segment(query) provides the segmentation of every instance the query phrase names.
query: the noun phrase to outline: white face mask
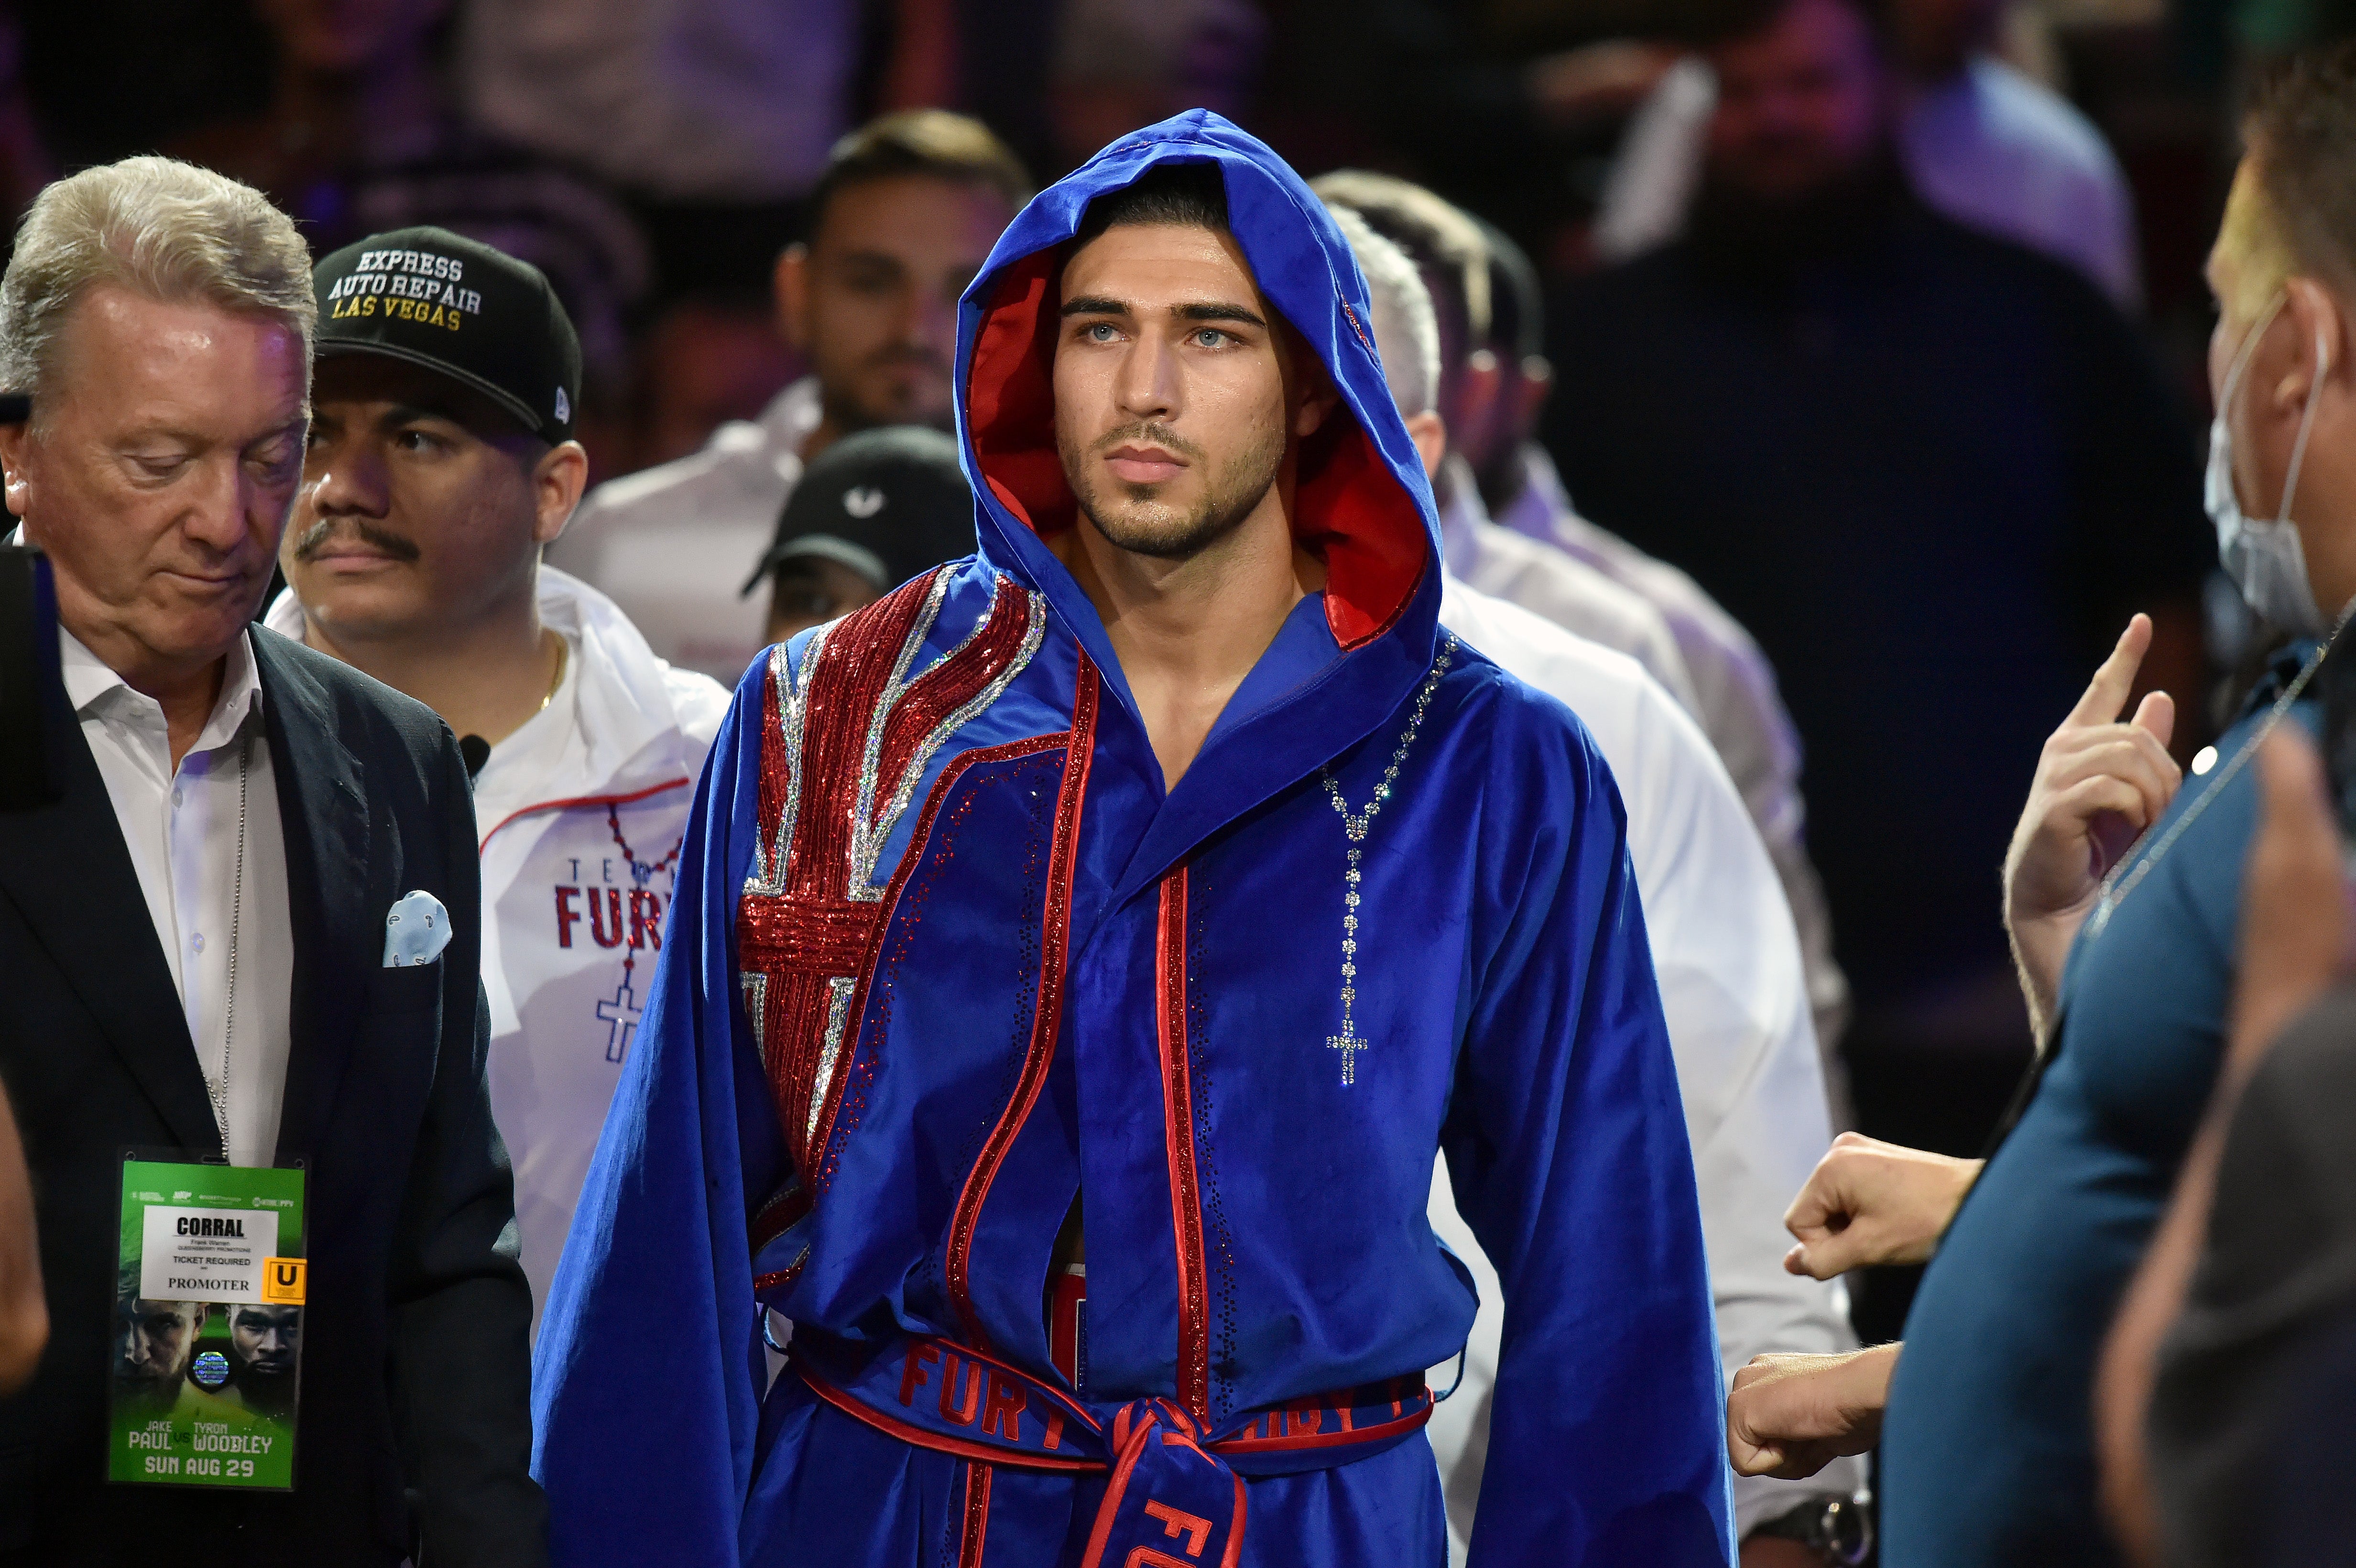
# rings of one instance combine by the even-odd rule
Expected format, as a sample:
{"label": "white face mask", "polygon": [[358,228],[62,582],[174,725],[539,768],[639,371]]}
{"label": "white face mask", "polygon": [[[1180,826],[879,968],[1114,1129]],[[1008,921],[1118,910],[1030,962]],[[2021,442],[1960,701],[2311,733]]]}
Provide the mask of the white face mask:
{"label": "white face mask", "polygon": [[2244,515],[2235,488],[2227,415],[2259,341],[2287,297],[2278,293],[2250,330],[2231,366],[2212,424],[2203,500],[2216,529],[2220,561],[2253,611],[2282,631],[2299,637],[2326,637],[2333,629],[2317,603],[2308,572],[2299,535],[2290,517],[2291,504],[2318,404],[2317,390],[2328,362],[2325,341],[2318,334],[2316,385],[2311,386],[2287,467],[2279,515],[2272,521],[2254,520]]}

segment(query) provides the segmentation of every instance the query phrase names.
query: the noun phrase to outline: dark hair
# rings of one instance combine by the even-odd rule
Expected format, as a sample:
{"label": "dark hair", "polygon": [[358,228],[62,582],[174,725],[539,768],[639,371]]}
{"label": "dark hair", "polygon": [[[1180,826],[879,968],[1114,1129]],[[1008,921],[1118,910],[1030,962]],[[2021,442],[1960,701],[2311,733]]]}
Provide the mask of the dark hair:
{"label": "dark hair", "polygon": [[923,109],[885,114],[848,133],[836,143],[809,200],[808,232],[814,239],[831,198],[843,189],[888,178],[918,176],[991,189],[1019,210],[1033,196],[1032,178],[1015,154],[980,121],[943,110]]}
{"label": "dark hair", "polygon": [[1074,241],[1083,245],[1116,226],[1181,226],[1229,233],[1230,227],[1224,177],[1216,163],[1205,161],[1157,164],[1126,187],[1100,195],[1089,203]]}
{"label": "dark hair", "polygon": [[2297,263],[2348,279],[2356,272],[2356,42],[2340,42],[2295,54],[2267,71],[2255,85],[2243,126],[2257,187],[2265,198],[2265,217]]}

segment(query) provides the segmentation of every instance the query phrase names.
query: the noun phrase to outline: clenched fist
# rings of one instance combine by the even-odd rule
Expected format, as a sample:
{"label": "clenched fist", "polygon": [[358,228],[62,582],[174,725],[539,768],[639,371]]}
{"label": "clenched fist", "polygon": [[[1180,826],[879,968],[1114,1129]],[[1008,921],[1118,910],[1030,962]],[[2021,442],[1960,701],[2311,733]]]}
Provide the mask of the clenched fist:
{"label": "clenched fist", "polygon": [[1785,1224],[1797,1240],[1783,1262],[1788,1272],[1826,1280],[1860,1266],[1914,1264],[1927,1261],[1984,1163],[1912,1149],[1846,1132],[1835,1141],[1785,1214]]}
{"label": "clenched fist", "polygon": [[1878,1442],[1891,1375],[1901,1346],[1890,1344],[1838,1355],[1759,1355],[1736,1373],[1728,1404],[1729,1458],[1738,1475],[1801,1479],[1815,1475],[1834,1458],[1866,1452]]}

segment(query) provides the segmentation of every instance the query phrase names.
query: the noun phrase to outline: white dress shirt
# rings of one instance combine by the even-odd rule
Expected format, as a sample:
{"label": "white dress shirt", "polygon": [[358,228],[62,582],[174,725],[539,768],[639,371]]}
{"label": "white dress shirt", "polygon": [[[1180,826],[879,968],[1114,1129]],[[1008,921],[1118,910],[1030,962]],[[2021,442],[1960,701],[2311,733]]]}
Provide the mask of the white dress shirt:
{"label": "white dress shirt", "polygon": [[[198,1061],[218,1108],[226,1091],[225,1149],[232,1166],[267,1165],[274,1160],[291,1030],[293,950],[284,841],[250,631],[229,651],[219,699],[195,742],[174,769],[166,715],[157,700],[134,689],[74,636],[60,630],[62,680],[110,799],[184,1013]],[[244,800],[242,881],[238,874],[241,790]]]}
{"label": "white dress shirt", "polygon": [[1699,701],[1672,632],[1662,613],[1642,597],[1551,543],[1521,535],[1492,520],[1468,464],[1460,454],[1451,454],[1443,464],[1440,486],[1450,497],[1439,509],[1442,563],[1447,575],[1481,593],[1509,602],[1582,638],[1633,657],[1690,712],[1697,709]]}
{"label": "white dress shirt", "polygon": [[1525,483],[1495,520],[1517,533],[1555,545],[1643,598],[1661,613],[1674,637],[1697,699],[1690,710],[1725,765],[1764,841],[1784,887],[1799,932],[1837,1126],[1849,1125],[1845,1070],[1837,1051],[1848,1011],[1847,986],[1835,958],[1829,910],[1804,842],[1805,810],[1800,785],[1802,750],[1795,726],[1782,704],[1772,667],[1746,630],[1681,570],[1643,552],[1575,512],[1550,456],[1533,442],[1519,453]]}
{"label": "white dress shirt", "polygon": [[[1997,59],[1981,55],[1946,82],[1910,93],[1897,125],[1898,149],[1913,187],[1926,205],[1956,221],[2016,241],[2076,268],[2127,311],[2140,306],[2140,272],[2133,201],[2122,170],[2103,134],[2067,99]],[[1595,229],[1596,249],[1608,261],[1626,260],[1678,237],[1700,179],[1709,120],[1715,110],[1714,74],[1697,58],[1674,67],[1632,119],[1610,172]]]}
{"label": "white dress shirt", "polygon": [[759,586],[748,596],[739,592],[770,547],[783,507],[802,473],[801,447],[821,419],[816,379],[805,377],[781,391],[756,421],[733,421],[722,426],[695,453],[602,484],[586,496],[560,539],[546,551],[546,561],[606,595],[644,637],[655,656],[677,667],[704,673],[732,690],[765,643],[768,593]]}
{"label": "white dress shirt", "polygon": [[[1855,1348],[1841,1285],[1785,1274],[1783,1212],[1830,1142],[1827,1114],[1797,934],[1775,870],[1729,776],[1694,720],[1632,659],[1576,637],[1512,603],[1482,594],[1444,578],[1440,622],[1516,677],[1566,703],[1586,726],[1612,773],[1627,814],[1628,844],[1679,1083],[1695,1169],[1720,1349],[1728,1376],[1760,1352],[1835,1352]],[[1453,1560],[1463,1562],[1483,1467],[1504,1315],[1497,1275],[1455,1210],[1444,1163],[1438,1166],[1430,1212],[1435,1232],[1472,1268],[1483,1295],[1458,1392],[1439,1406],[1428,1429],[1442,1472]],[[1816,1496],[1852,1494],[1863,1481],[1862,1461],[1843,1458],[1806,1482],[1743,1477],[1733,1484],[1738,1532],[1745,1532]],[[1454,1363],[1431,1370],[1434,1388],[1447,1388]]]}

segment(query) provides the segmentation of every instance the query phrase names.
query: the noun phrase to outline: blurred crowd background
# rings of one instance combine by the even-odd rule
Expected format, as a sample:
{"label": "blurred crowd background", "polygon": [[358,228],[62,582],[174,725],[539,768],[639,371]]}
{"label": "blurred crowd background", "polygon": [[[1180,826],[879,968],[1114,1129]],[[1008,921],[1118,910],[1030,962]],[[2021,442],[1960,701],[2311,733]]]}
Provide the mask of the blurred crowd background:
{"label": "blurred crowd background", "polygon": [[[1045,185],[1121,133],[1199,104],[1232,116],[1310,175],[1343,165],[1392,171],[1436,190],[1516,239],[1553,285],[1612,259],[1614,235],[1598,221],[1633,117],[1687,48],[1720,24],[1724,0],[14,0],[0,10],[0,192],[11,222],[44,181],[79,166],[161,149],[258,185],[294,215],[322,251],[369,231],[429,219],[477,235],[543,265],[565,293],[589,356],[599,479],[680,455],[725,418],[753,415],[798,368],[768,319],[769,273],[835,139],[880,112],[919,106],[955,107],[989,123]],[[2124,286],[2189,399],[2205,397],[2199,370],[2211,308],[2199,270],[2231,166],[2233,87],[2254,59],[2332,36],[2346,6],[2326,0],[1893,0],[1929,52],[1977,46],[2074,103],[2111,148],[2133,203],[2135,283]]]}
{"label": "blurred crowd background", "polygon": [[[1636,260],[1680,231],[1713,91],[1697,50],[1757,30],[1786,8],[1729,0],[17,0],[0,10],[0,201],[11,224],[45,181],[88,165],[153,150],[206,164],[261,187],[295,217],[319,255],[369,233],[431,222],[479,238],[544,269],[578,325],[586,365],[579,429],[598,482],[682,457],[732,420],[756,420],[806,369],[778,327],[772,281],[835,143],[881,112],[943,106],[986,123],[1044,185],[1122,133],[1196,105],[1231,115],[1311,176],[1343,167],[1394,173],[1437,191],[1519,245],[1536,276],[1499,251],[1491,341],[1551,375],[1521,389],[1575,507],[1696,577],[1765,647],[1805,746],[1810,836],[1852,997],[1844,1040],[1853,1125],[1899,1144],[1976,1153],[2030,1051],[1999,923],[1998,864],[2042,737],[2135,608],[2160,620],[2152,668],[2184,699],[2176,748],[2189,761],[2265,650],[2211,569],[2198,490],[2211,304],[2201,270],[2233,164],[2237,91],[2266,59],[2356,24],[2344,0],[1886,0],[1874,7],[1902,108],[1888,134],[1921,198],[2063,263],[2110,317],[2091,326],[2050,276],[1968,256],[1885,276],[1866,263],[1807,271],[1840,244],[1798,243],[1767,334],[1704,286]],[[1772,212],[1703,195],[1691,248],[1772,257],[1788,237]],[[1825,233],[1871,227],[1871,180],[1836,181],[1783,219]],[[1864,1293],[1861,1327],[1895,1333],[1909,1285],[1894,1277]],[[1773,146],[1765,144],[1748,194],[1774,194]]]}

